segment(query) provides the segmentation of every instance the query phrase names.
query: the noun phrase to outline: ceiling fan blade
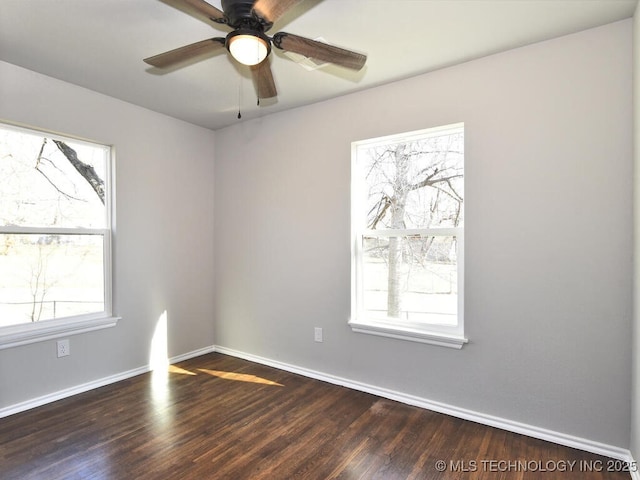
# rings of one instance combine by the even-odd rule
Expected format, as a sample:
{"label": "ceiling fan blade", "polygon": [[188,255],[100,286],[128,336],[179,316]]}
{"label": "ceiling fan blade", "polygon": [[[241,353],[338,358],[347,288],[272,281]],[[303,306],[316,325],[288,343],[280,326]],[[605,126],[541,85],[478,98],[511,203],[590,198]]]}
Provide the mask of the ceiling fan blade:
{"label": "ceiling fan blade", "polygon": [[366,55],[361,54],[296,35],[283,32],[278,32],[273,36],[272,43],[278,48],[287,51],[289,51],[322,61],[336,64],[354,70],[361,70],[367,59]]}
{"label": "ceiling fan blade", "polygon": [[250,67],[252,75],[256,88],[258,94],[258,98],[269,98],[277,96],[277,91],[275,85],[274,80],[270,66],[269,58],[267,58],[259,64]]}
{"label": "ceiling fan blade", "polygon": [[187,8],[192,7],[190,8],[194,10],[205,16],[211,20],[217,23],[226,23],[226,18],[223,11],[222,11],[203,0],[172,0],[172,3],[176,4],[180,4]]}
{"label": "ceiling fan blade", "polygon": [[287,11],[304,0],[256,0],[253,10],[259,17],[271,23],[274,23]]}
{"label": "ceiling fan blade", "polygon": [[225,48],[225,39],[221,37],[216,37],[191,44],[144,59],[144,62],[158,68],[165,68],[189,59],[202,55],[214,52]]}

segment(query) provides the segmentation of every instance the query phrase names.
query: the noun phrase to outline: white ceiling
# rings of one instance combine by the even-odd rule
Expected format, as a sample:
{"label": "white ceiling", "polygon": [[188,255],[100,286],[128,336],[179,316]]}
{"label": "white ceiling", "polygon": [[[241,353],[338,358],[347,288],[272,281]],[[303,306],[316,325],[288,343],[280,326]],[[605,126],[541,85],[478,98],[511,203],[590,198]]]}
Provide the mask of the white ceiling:
{"label": "white ceiling", "polygon": [[[259,108],[247,67],[239,67],[224,53],[160,75],[141,59],[187,44],[213,37],[225,36],[228,31],[225,27],[216,28],[159,0],[0,0],[0,59],[99,92],[208,128],[216,129],[238,122],[237,113],[240,105],[243,120],[315,102],[430,71],[483,56],[631,17],[639,0],[307,0],[280,19],[268,33],[284,31],[312,38],[322,37],[330,43],[368,54],[367,64],[361,72],[355,72],[332,66],[309,72],[274,48],[271,58],[272,69],[279,94],[276,101],[267,100]],[[211,4],[221,9],[220,0],[210,0]]]}

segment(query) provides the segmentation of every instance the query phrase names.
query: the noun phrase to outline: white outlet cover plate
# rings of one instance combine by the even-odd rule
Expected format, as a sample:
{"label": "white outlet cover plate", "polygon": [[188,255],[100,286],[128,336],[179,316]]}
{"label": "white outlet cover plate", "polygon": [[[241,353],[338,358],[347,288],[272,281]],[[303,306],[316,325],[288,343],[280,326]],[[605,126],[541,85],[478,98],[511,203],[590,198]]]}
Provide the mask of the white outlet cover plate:
{"label": "white outlet cover plate", "polygon": [[68,339],[63,339],[65,340],[61,340],[57,341],[57,354],[58,358],[70,355],[70,344]]}

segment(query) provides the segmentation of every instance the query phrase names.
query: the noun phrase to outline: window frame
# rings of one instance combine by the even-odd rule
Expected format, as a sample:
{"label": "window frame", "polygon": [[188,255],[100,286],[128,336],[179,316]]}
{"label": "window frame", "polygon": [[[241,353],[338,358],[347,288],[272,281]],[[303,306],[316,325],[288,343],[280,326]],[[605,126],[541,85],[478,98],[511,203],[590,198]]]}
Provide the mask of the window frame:
{"label": "window frame", "polygon": [[115,147],[111,145],[68,135],[63,135],[46,130],[0,120],[0,128],[40,135],[49,139],[75,143],[83,143],[92,146],[105,147],[107,163],[104,180],[105,190],[105,216],[106,228],[37,227],[4,226],[0,225],[0,234],[21,234],[100,235],[103,240],[103,285],[104,307],[103,311],[26,323],[21,323],[0,327],[0,350],[4,349],[102,329],[116,326],[121,317],[113,315],[113,257],[112,240],[114,228],[115,184]]}
{"label": "window frame", "polygon": [[[464,122],[444,126],[352,142],[351,149],[351,317],[348,322],[353,332],[362,333],[459,349],[469,341],[464,334],[464,225],[456,227],[397,229],[386,229],[372,230],[365,227],[363,202],[365,197],[366,182],[361,175],[358,159],[359,148],[398,143],[407,143],[415,140],[461,132],[464,134]],[[364,308],[363,251],[363,237],[402,237],[408,235],[433,236],[455,236],[457,245],[457,323],[455,327],[442,325],[419,323],[388,318],[374,318],[367,314]]]}

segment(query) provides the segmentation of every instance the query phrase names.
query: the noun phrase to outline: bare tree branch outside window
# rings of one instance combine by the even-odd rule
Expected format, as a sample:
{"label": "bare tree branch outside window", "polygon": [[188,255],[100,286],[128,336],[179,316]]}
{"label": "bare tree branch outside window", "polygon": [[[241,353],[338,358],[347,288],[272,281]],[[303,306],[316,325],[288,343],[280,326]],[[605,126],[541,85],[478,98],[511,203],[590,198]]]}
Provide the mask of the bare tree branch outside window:
{"label": "bare tree branch outside window", "polygon": [[93,167],[81,161],[78,156],[75,150],[62,141],[57,140],[53,140],[56,145],[80,175],[86,180],[96,193],[103,205],[105,204],[105,187],[104,182],[98,175]]}

